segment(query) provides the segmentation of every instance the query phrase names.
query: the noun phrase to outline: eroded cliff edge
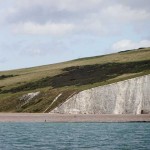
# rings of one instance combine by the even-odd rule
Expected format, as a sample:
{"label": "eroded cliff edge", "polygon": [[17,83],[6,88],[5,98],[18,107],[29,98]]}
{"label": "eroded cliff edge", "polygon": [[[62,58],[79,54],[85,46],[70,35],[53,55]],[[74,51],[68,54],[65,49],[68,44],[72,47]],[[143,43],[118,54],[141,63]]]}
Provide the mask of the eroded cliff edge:
{"label": "eroded cliff edge", "polygon": [[108,85],[100,87],[98,87],[83,91],[77,94],[76,94],[61,105],[57,107],[52,111],[50,112],[54,113],[75,114],[133,114],[150,113],[150,75],[146,75],[146,76],[139,77],[123,81]]}

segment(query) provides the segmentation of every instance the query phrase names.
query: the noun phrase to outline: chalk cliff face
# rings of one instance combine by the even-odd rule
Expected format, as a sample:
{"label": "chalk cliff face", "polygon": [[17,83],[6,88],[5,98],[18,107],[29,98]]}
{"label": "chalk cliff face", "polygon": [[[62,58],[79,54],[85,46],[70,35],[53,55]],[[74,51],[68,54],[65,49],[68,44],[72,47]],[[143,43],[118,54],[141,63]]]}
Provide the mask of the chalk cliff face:
{"label": "chalk cliff face", "polygon": [[98,87],[83,91],[73,96],[60,106],[56,108],[51,112],[53,113],[78,114],[133,114],[150,113],[150,75],[145,75],[147,76],[144,76],[127,80],[112,84],[104,86]]}
{"label": "chalk cliff face", "polygon": [[22,105],[24,105],[31,101],[32,99],[40,94],[40,92],[36,92],[34,93],[30,93],[23,95],[20,99],[21,104],[22,102]]}

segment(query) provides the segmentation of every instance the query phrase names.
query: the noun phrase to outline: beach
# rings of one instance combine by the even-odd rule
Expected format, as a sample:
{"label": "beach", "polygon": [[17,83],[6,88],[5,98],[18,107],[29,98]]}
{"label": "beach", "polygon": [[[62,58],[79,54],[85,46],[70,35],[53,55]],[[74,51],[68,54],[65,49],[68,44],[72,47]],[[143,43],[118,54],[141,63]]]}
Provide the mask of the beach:
{"label": "beach", "polygon": [[150,122],[150,114],[135,115],[127,114],[123,115],[99,114],[62,114],[58,114],[40,113],[0,113],[0,122]]}

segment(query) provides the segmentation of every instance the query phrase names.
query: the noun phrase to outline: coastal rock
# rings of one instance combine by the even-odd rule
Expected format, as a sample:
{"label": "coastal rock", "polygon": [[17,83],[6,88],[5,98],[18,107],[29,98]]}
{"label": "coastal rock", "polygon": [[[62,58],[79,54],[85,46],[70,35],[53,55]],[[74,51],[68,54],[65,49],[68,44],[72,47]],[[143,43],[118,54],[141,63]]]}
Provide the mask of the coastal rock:
{"label": "coastal rock", "polygon": [[20,99],[20,100],[23,104],[27,103],[32,100],[32,99],[40,94],[40,92],[36,92],[34,93],[30,93],[23,95]]}
{"label": "coastal rock", "polygon": [[146,76],[139,77],[119,82],[108,85],[98,87],[83,91],[79,93],[74,95],[61,105],[56,108],[52,111],[51,110],[52,113],[73,114],[137,114],[150,113],[150,75],[146,75]]}

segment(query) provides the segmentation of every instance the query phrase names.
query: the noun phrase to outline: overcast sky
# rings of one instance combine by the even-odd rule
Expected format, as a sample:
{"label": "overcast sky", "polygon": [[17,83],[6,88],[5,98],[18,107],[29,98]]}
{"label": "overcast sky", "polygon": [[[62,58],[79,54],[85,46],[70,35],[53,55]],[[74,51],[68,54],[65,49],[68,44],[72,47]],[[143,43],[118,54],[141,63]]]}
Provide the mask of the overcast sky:
{"label": "overcast sky", "polygon": [[0,70],[5,70],[35,66],[65,61],[77,58],[99,55],[116,52],[122,50],[132,49],[142,47],[150,47],[150,0],[0,0]]}

